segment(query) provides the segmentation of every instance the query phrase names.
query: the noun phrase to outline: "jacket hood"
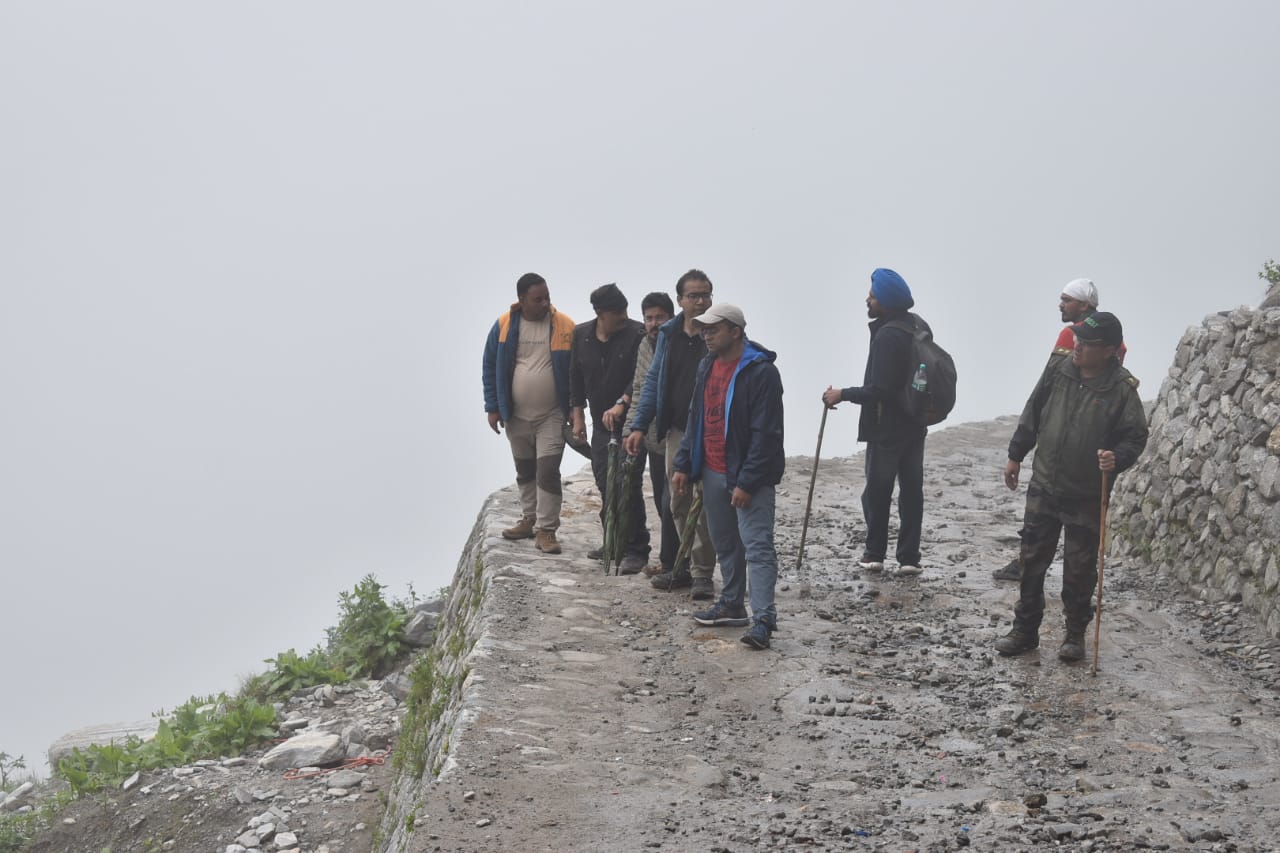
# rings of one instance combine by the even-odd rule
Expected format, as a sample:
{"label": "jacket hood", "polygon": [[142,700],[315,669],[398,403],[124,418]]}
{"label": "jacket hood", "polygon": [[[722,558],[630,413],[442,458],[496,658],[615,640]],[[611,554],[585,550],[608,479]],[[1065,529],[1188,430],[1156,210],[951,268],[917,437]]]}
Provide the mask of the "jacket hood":
{"label": "jacket hood", "polygon": [[761,344],[748,338],[744,343],[744,348],[740,363],[745,364],[749,362],[761,361],[772,362],[776,361],[776,353],[768,349]]}

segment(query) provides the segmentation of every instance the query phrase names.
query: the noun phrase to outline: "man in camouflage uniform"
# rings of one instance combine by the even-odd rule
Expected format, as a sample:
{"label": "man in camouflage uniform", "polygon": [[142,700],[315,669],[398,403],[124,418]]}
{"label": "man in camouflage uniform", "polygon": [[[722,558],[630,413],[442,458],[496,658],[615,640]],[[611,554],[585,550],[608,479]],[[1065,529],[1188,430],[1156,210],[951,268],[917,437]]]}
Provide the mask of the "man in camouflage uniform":
{"label": "man in camouflage uniform", "polygon": [[1144,411],[1137,393],[1138,381],[1120,364],[1117,355],[1124,343],[1120,321],[1111,313],[1097,312],[1071,327],[1076,339],[1071,359],[1051,359],[1026,404],[1010,446],[1004,476],[1007,487],[1016,490],[1022,461],[1033,447],[1037,448],[1027,497],[1021,553],[1024,568],[1012,630],[994,644],[1000,655],[1016,655],[1037,648],[1044,609],[1044,578],[1057,548],[1059,536],[1065,531],[1062,598],[1067,634],[1057,653],[1061,660],[1076,661],[1085,658],[1085,630],[1094,615],[1092,596],[1096,585],[1102,471],[1109,472],[1108,489],[1115,476],[1132,466],[1146,445],[1148,430]]}

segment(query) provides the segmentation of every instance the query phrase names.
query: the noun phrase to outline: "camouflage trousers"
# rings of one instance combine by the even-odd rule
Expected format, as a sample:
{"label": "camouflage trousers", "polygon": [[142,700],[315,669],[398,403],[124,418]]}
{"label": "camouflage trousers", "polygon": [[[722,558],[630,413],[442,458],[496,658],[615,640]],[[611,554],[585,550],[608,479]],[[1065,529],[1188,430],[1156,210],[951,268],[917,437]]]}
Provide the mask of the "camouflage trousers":
{"label": "camouflage trousers", "polygon": [[1028,490],[1020,557],[1024,568],[1021,580],[1020,597],[1015,609],[1014,629],[1030,633],[1038,632],[1045,608],[1044,589],[1045,576],[1057,550],[1059,536],[1064,534],[1063,580],[1061,597],[1068,632],[1083,631],[1094,616],[1093,595],[1096,587],[1099,532],[1100,500],[1070,501],[1058,499],[1033,483]]}

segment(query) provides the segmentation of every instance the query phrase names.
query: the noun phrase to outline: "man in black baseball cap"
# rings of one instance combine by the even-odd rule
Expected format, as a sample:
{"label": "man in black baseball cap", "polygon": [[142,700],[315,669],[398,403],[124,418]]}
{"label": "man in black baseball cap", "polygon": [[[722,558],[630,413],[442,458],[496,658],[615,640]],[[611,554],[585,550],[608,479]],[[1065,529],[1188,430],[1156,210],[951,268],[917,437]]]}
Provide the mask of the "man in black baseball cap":
{"label": "man in black baseball cap", "polygon": [[[1051,359],[1027,402],[1009,448],[1004,480],[1009,489],[1017,489],[1021,463],[1033,447],[1039,446],[1027,495],[1021,551],[1023,570],[1012,630],[994,645],[1001,655],[1016,655],[1036,649],[1045,605],[1043,580],[1065,530],[1062,597],[1066,632],[1057,657],[1068,662],[1085,658],[1085,629],[1093,617],[1092,594],[1096,584],[1103,471],[1115,476],[1132,466],[1147,443],[1148,429],[1144,410],[1137,393],[1138,382],[1115,357],[1124,339],[1120,321],[1111,313],[1097,312],[1072,326],[1075,344],[1070,358]],[[1108,490],[1114,483],[1113,476],[1107,480]]]}

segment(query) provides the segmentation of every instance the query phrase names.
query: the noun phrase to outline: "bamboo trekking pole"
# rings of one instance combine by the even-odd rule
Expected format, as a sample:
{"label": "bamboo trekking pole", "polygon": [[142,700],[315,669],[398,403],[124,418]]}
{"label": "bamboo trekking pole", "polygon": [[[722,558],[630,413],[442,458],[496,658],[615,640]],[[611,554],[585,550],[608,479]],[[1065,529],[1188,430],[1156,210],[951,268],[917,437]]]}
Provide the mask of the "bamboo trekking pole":
{"label": "bamboo trekking pole", "polygon": [[[685,521],[679,547],[671,568],[673,579],[679,568],[690,556],[698,520],[703,510],[703,495],[701,481],[693,486],[693,494],[688,515]],[[675,589],[674,582],[667,587],[669,593]]]}
{"label": "bamboo trekking pole", "polygon": [[804,515],[796,564],[796,572],[800,569],[803,560],[805,543],[816,482],[817,473],[826,420],[830,407],[824,403],[815,453],[813,466]]}
{"label": "bamboo trekking pole", "polygon": [[617,535],[617,474],[618,438],[616,433],[609,438],[607,453],[605,487],[605,494],[601,496],[605,504],[603,549],[604,553],[604,573],[608,576],[618,548]]}
{"label": "bamboo trekking pole", "polygon": [[1105,557],[1109,495],[1108,488],[1108,471],[1101,471],[1101,493],[1100,528],[1097,563],[1097,581],[1094,650],[1091,674],[1096,677],[1099,654],[1100,631],[1103,603],[1103,577]]}

